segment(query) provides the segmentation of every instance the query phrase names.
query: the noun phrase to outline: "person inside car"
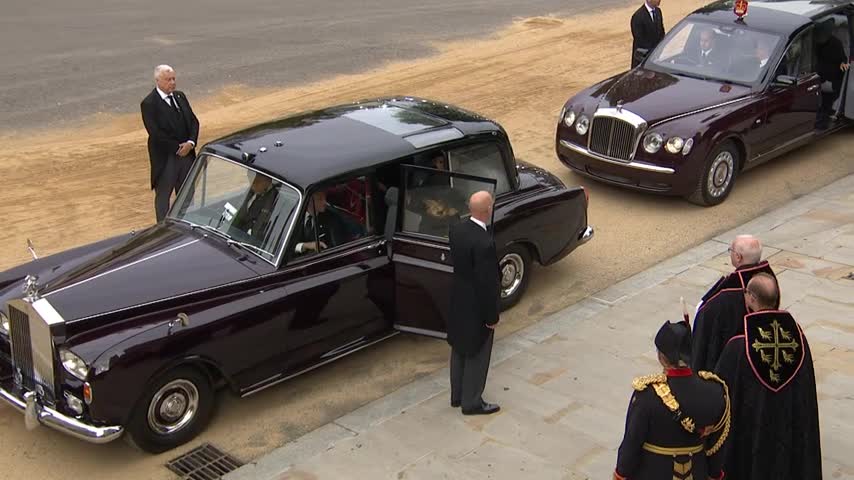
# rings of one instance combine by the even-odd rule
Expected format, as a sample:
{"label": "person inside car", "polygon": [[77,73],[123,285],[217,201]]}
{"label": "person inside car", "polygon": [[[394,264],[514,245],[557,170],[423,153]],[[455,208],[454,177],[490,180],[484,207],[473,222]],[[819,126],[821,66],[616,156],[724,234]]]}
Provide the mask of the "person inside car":
{"label": "person inside car", "polygon": [[316,252],[335,247],[364,236],[365,232],[364,227],[353,220],[344,212],[327,202],[326,190],[318,190],[311,196],[311,203],[306,211],[303,224],[301,240],[295,247],[295,253],[299,255],[311,252]]}
{"label": "person inside car", "polygon": [[232,227],[244,232],[252,238],[262,243],[267,232],[278,192],[274,187],[272,179],[268,176],[255,173],[245,200],[235,215]]}

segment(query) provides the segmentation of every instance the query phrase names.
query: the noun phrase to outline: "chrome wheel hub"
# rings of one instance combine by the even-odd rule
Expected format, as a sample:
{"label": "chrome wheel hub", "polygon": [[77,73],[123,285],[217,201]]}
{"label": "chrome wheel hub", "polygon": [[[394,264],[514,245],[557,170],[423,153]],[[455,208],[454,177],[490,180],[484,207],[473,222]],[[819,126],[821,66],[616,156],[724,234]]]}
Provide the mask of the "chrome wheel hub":
{"label": "chrome wheel hub", "polygon": [[715,158],[710,167],[707,184],[707,190],[710,195],[715,198],[719,197],[725,193],[731,182],[733,176],[735,165],[735,160],[732,154],[727,151],[721,151]]}
{"label": "chrome wheel hub", "polygon": [[501,297],[506,298],[513,295],[518,289],[522,282],[524,274],[524,262],[520,255],[512,253],[503,257],[500,262],[501,276]]}
{"label": "chrome wheel hub", "polygon": [[150,403],[147,416],[149,427],[155,432],[161,434],[171,434],[187,426],[193,419],[198,410],[199,398],[198,390],[192,382],[181,379],[177,379],[170,382],[159,389],[153,397]]}

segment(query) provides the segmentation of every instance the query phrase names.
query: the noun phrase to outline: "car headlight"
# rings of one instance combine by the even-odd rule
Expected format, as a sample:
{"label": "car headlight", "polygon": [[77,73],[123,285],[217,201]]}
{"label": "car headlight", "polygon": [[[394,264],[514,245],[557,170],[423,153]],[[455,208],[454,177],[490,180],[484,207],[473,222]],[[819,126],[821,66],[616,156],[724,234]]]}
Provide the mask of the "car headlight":
{"label": "car headlight", "polygon": [[0,333],[8,336],[10,331],[10,323],[9,319],[6,314],[0,311]]}
{"label": "car headlight", "polygon": [[681,151],[684,146],[685,142],[682,138],[677,136],[673,136],[668,139],[665,146],[666,150],[671,153],[675,154]]}
{"label": "car headlight", "polygon": [[693,138],[690,138],[685,141],[684,147],[683,145],[682,152],[683,156],[685,156],[689,154],[693,146],[694,142]]}
{"label": "car headlight", "polygon": [[658,152],[664,143],[664,139],[662,135],[655,132],[653,132],[646,135],[643,140],[643,147],[645,151],[651,154]]}
{"label": "car headlight", "polygon": [[82,359],[70,351],[63,349],[59,351],[60,359],[65,369],[72,375],[81,380],[86,380],[89,372],[89,367]]}
{"label": "car headlight", "polygon": [[576,132],[580,135],[585,135],[589,128],[589,118],[585,115],[581,115],[578,119],[576,123]]}
{"label": "car headlight", "polygon": [[576,119],[576,113],[570,109],[565,112],[563,119],[563,120],[566,126],[568,127],[572,127]]}

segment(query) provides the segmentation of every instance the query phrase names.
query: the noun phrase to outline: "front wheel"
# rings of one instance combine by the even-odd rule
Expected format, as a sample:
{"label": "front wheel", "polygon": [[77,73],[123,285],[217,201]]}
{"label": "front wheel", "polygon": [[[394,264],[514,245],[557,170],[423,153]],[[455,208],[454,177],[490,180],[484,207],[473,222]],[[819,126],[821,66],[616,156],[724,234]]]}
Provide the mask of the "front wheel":
{"label": "front wheel", "polygon": [[712,206],[722,203],[730,193],[737,177],[740,161],[740,151],[732,141],[726,141],[715,147],[710,153],[706,161],[696,189],[688,198],[690,202],[704,206]]}
{"label": "front wheel", "polygon": [[511,245],[503,254],[499,262],[499,266],[501,278],[500,306],[502,311],[507,309],[518,303],[527,287],[531,271],[531,257],[529,249],[523,245]]}
{"label": "front wheel", "polygon": [[132,413],[127,427],[128,439],[131,444],[147,452],[158,453],[169,450],[189,441],[202,431],[209,421],[213,410],[214,400],[214,389],[206,375],[196,369],[188,367],[180,367],[165,374],[152,382]]}

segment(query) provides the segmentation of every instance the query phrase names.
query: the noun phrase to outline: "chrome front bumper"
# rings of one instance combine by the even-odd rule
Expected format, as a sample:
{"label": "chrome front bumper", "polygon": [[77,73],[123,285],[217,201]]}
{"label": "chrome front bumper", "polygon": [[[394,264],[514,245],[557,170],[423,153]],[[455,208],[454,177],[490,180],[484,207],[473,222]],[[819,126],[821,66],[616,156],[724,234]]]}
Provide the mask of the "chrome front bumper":
{"label": "chrome front bumper", "polygon": [[612,164],[635,169],[657,173],[668,174],[674,174],[675,170],[672,168],[659,166],[641,162],[630,161],[626,162],[612,159],[588,150],[587,148],[572,143],[565,140],[560,140],[560,145],[571,150],[576,153],[580,154],[592,159]]}
{"label": "chrome front bumper", "polygon": [[124,430],[121,426],[96,427],[82,422],[41,404],[34,392],[25,392],[23,400],[4,389],[0,387],[0,397],[10,405],[24,414],[26,429],[31,430],[40,425],[44,425],[79,439],[92,443],[101,444],[110,442],[120,437]]}
{"label": "chrome front bumper", "polygon": [[588,225],[585,229],[581,234],[578,239],[578,246],[582,245],[586,243],[593,238],[595,232],[593,225]]}

